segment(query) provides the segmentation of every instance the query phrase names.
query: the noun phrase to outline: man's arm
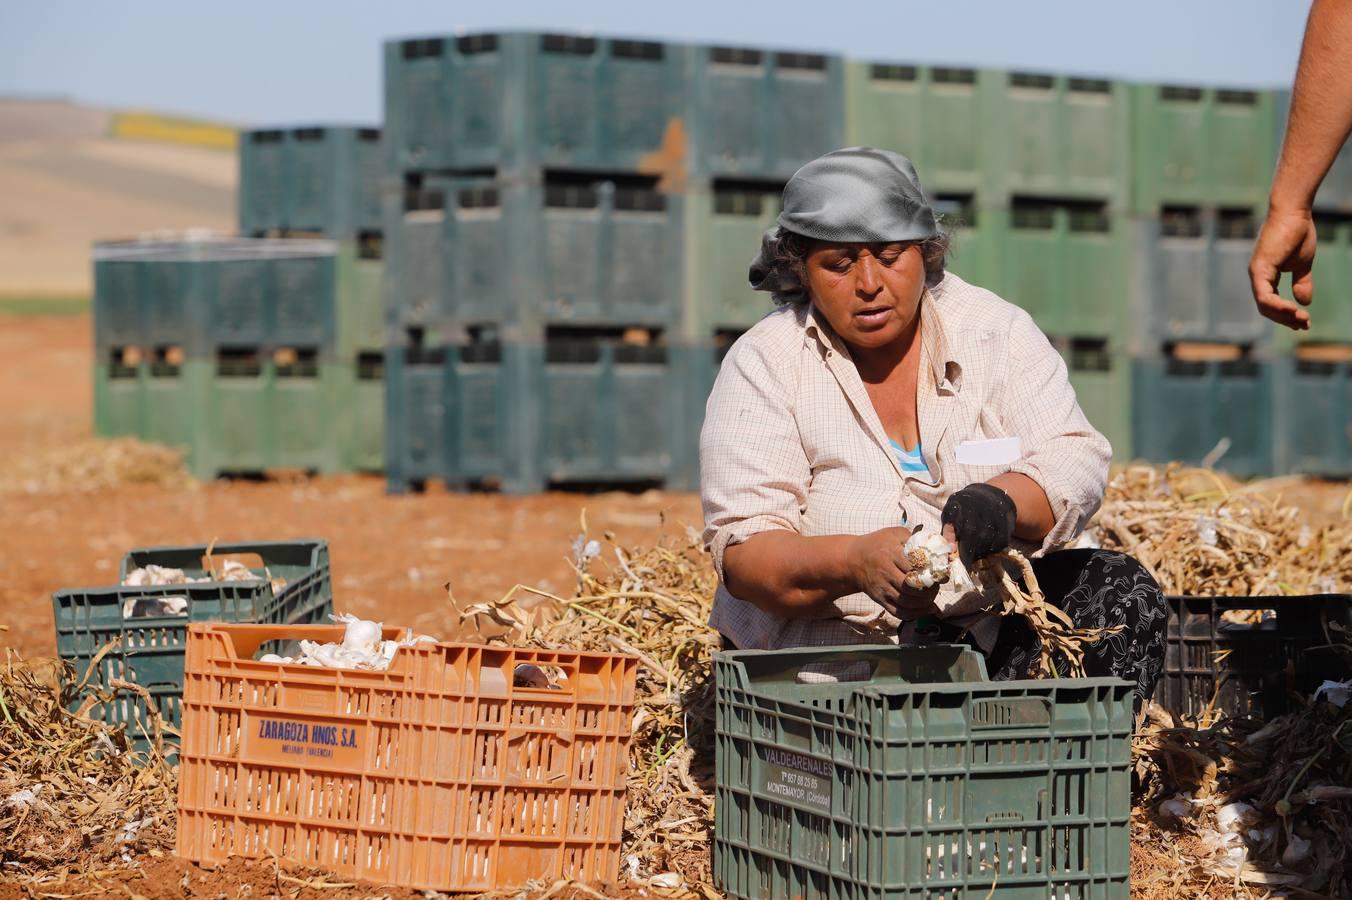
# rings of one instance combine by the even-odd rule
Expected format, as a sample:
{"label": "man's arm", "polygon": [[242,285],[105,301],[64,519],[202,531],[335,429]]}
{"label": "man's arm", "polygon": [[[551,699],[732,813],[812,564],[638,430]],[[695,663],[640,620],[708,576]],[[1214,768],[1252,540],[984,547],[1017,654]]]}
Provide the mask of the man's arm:
{"label": "man's arm", "polygon": [[1271,190],[1268,214],[1256,243],[1249,268],[1254,297],[1261,315],[1295,330],[1309,329],[1310,313],[1276,293],[1282,272],[1292,272],[1292,296],[1305,307],[1313,300],[1312,264],[1317,246],[1312,213],[1315,194],[1352,129],[1352,0],[1314,0],[1309,16],[1292,96],[1285,138]]}

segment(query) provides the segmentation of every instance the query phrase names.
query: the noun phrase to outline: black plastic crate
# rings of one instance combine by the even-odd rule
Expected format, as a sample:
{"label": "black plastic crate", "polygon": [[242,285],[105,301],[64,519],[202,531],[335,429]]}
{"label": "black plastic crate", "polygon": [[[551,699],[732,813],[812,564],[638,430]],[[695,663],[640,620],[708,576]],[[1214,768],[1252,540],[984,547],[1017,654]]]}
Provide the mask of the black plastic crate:
{"label": "black plastic crate", "polygon": [[[1269,718],[1288,712],[1292,695],[1309,697],[1325,679],[1344,680],[1352,671],[1352,594],[1325,594],[1317,595],[1260,597],[1214,597],[1172,596],[1164,672],[1155,695],[1155,701],[1174,714],[1195,717],[1214,703],[1216,709],[1229,715]],[[1226,620],[1225,612],[1265,610],[1261,624],[1243,624]]]}

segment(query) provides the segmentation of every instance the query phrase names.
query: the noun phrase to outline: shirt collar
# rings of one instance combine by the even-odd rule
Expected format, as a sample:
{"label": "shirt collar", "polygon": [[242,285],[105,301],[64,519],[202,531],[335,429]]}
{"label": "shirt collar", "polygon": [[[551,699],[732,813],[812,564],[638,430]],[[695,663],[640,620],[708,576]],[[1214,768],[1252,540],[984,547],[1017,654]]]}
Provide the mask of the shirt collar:
{"label": "shirt collar", "polygon": [[[922,293],[920,334],[922,345],[921,367],[928,366],[933,376],[933,384],[938,391],[961,392],[962,366],[955,358],[943,322],[943,308],[939,299],[942,295],[942,281],[933,292],[928,288]],[[814,348],[825,357],[834,352],[848,357],[848,350],[824,317],[820,317],[809,301],[799,314],[805,333],[805,343]]]}

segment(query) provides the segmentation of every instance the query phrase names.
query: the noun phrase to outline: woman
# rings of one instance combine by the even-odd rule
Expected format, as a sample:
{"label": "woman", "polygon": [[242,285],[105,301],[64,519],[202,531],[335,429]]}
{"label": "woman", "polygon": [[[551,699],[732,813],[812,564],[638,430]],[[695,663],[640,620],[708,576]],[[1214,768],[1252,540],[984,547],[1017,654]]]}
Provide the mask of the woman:
{"label": "woman", "polygon": [[830,152],[800,169],[785,187],[782,212],[751,267],[751,287],[771,292],[778,307],[738,340],[724,360],[708,404],[701,440],[702,493],[708,545],[721,580],[710,621],[730,647],[767,649],[931,638],[966,641],[984,652],[993,679],[1025,678],[1038,650],[1037,639],[1021,617],[1000,618],[980,594],[907,588],[904,543],[914,530],[943,531],[966,564],[1012,545],[1030,555],[1044,594],[1082,627],[1125,626],[1086,651],[1085,668],[1089,675],[1116,675],[1137,682],[1137,704],[1151,695],[1162,666],[1167,605],[1152,576],[1127,555],[1098,550],[1058,550],[1077,537],[1102,500],[1112,450],[1079,409],[1062,360],[1026,312],[943,270],[948,244],[908,159],[886,150],[851,148]]}

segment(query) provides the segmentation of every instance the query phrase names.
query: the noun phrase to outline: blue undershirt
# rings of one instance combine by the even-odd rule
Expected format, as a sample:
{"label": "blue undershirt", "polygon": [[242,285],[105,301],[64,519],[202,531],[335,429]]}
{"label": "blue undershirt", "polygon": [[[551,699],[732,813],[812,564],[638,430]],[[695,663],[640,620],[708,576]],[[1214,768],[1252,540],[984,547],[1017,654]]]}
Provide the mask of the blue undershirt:
{"label": "blue undershirt", "polygon": [[[922,477],[927,481],[932,481],[931,473],[923,458],[922,444],[918,441],[914,448],[909,450],[902,447],[897,441],[889,439],[901,470],[904,475],[914,475]],[[907,524],[904,514],[902,525]]]}

